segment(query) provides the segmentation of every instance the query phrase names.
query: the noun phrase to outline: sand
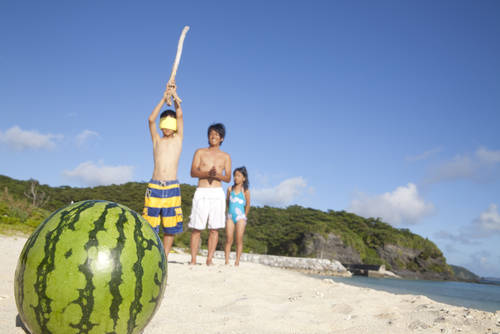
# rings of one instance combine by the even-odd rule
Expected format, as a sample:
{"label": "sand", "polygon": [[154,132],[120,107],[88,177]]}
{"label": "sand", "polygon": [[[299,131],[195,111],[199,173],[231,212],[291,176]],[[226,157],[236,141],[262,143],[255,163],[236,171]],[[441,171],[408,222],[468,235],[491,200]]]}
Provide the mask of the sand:
{"label": "sand", "polygon": [[[167,290],[160,307],[143,334],[176,333],[274,333],[356,333],[500,333],[500,311],[493,313],[453,306],[435,302],[424,296],[400,295],[337,283],[327,279],[313,278],[297,272],[251,263],[241,263],[240,267],[225,266],[221,260],[215,260],[216,265],[209,267],[202,265],[206,258],[198,257],[200,265],[188,266],[188,254],[169,254]],[[27,238],[0,236],[0,333],[26,333],[16,325],[17,312],[13,291],[14,274],[18,256]]]}

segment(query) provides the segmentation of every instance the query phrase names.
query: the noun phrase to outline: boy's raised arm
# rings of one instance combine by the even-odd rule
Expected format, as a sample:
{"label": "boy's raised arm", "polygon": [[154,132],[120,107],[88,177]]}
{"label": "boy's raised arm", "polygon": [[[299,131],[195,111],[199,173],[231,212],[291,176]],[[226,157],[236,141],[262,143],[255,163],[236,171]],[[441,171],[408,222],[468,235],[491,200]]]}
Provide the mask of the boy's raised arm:
{"label": "boy's raised arm", "polygon": [[167,85],[167,87],[164,93],[162,98],[154,109],[148,118],[148,122],[151,136],[153,141],[159,138],[159,136],[156,125],[156,120],[161,110],[161,109],[165,103],[167,97],[170,92],[169,90],[175,89],[175,84],[173,85]]}
{"label": "boy's raised arm", "polygon": [[148,119],[148,123],[150,131],[151,136],[153,140],[153,141],[158,138],[159,138],[159,136],[156,125],[156,117],[157,119],[159,113],[165,102],[165,98],[164,96],[153,110]]}
{"label": "boy's raised arm", "polygon": [[177,127],[177,136],[180,136],[178,137],[183,138],[183,113],[181,105],[181,101],[176,94],[173,96],[176,113]]}

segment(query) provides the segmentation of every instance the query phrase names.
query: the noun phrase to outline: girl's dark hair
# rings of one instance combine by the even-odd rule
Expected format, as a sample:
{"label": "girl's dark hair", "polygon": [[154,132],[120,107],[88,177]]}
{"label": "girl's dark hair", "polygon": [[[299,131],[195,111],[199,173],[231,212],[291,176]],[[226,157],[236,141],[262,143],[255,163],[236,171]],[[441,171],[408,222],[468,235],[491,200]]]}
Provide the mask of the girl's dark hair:
{"label": "girl's dark hair", "polygon": [[[221,123],[215,123],[211,125],[210,125],[207,132],[207,138],[212,130],[213,130],[217,132],[222,139],[226,138],[225,137],[226,130],[224,125]],[[222,141],[221,144],[222,146]]]}
{"label": "girl's dark hair", "polygon": [[[243,186],[244,190],[248,190],[249,186],[248,172],[245,166],[244,166],[234,169],[233,174],[233,178],[236,172],[239,172],[244,176],[245,180],[243,183]],[[234,182],[233,187],[233,189],[236,184]]]}
{"label": "girl's dark hair", "polygon": [[166,117],[170,116],[174,118],[176,118],[176,112],[173,110],[168,109],[164,111],[163,111],[160,116],[160,119],[164,117]]}

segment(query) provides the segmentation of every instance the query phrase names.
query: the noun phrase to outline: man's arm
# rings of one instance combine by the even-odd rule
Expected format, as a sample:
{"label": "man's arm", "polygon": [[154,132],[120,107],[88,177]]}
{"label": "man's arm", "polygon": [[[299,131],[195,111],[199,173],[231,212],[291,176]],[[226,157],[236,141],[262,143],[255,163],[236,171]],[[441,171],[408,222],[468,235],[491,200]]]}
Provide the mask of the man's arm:
{"label": "man's arm", "polygon": [[201,155],[200,150],[202,149],[198,149],[195,153],[193,159],[191,169],[191,177],[203,179],[209,178],[209,172],[204,172],[200,170],[201,157],[199,156]]}
{"label": "man's arm", "polygon": [[220,174],[216,174],[212,177],[220,181],[226,182],[230,182],[231,180],[231,159],[228,153],[226,156],[224,168],[224,175]]}

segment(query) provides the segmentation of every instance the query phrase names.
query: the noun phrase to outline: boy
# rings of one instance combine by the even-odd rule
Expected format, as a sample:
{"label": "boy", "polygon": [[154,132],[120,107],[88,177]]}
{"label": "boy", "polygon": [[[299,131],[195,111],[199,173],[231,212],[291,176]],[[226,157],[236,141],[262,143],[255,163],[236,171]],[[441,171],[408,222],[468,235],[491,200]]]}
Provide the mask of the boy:
{"label": "boy", "polygon": [[[181,205],[181,200],[180,187],[177,178],[178,163],[182,148],[183,132],[183,113],[180,105],[181,101],[177,95],[175,82],[167,84],[163,97],[154,109],[148,119],[150,132],[153,144],[154,166],[154,170],[151,181],[149,182],[145,197],[145,204],[143,216],[158,233],[161,222],[164,234],[163,241],[166,256],[168,261],[168,256],[173,244],[175,234],[182,232],[183,228],[183,219]],[[175,104],[175,111],[171,110],[165,110],[160,117],[160,126],[163,136],[162,138],[157,131],[156,120],[160,111],[164,104],[170,105],[169,96],[172,96]]]}
{"label": "boy", "polygon": [[223,124],[219,123],[211,125],[208,129],[208,136],[209,148],[201,148],[196,151],[193,158],[191,170],[191,176],[199,179],[197,188],[193,198],[192,211],[189,226],[192,230],[190,243],[191,249],[191,264],[196,264],[196,259],[200,238],[200,233],[206,226],[208,221],[209,234],[208,243],[208,254],[206,264],[213,265],[212,260],[218,240],[218,229],[225,227],[225,204],[226,200],[224,192],[222,188],[221,181],[230,182],[231,178],[231,158],[228,154],[220,150],[220,146],[224,140],[225,134],[225,128]]}

